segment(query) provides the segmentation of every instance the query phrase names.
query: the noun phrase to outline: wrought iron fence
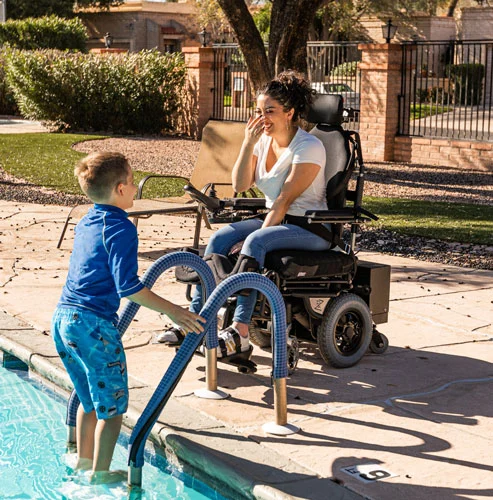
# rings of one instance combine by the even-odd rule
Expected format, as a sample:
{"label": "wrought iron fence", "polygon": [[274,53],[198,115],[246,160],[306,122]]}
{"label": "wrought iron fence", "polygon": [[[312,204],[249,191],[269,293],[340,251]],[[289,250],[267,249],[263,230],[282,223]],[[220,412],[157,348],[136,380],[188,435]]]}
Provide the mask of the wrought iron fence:
{"label": "wrought iron fence", "polygon": [[442,41],[438,42],[421,42],[403,43],[402,48],[402,82],[399,106],[399,133],[403,135],[480,140],[493,140],[493,118],[492,114],[493,96],[493,41]]}
{"label": "wrought iron fence", "polygon": [[[345,106],[348,110],[348,126],[353,129],[358,129],[360,106],[360,73],[358,64],[361,59],[361,53],[358,49],[358,42],[308,42],[307,49],[308,77],[312,83],[313,88],[320,93],[332,93],[342,95]],[[213,118],[222,120],[239,121],[247,121],[253,110],[255,98],[252,91],[247,69],[243,56],[237,44],[214,44],[214,67]]]}
{"label": "wrought iron fence", "polygon": [[307,43],[307,56],[308,76],[314,89],[319,93],[328,94],[341,94],[344,101],[344,106],[347,110],[347,127],[354,130],[358,130],[360,112],[361,76],[359,65],[361,58],[361,52],[358,48],[359,42],[339,42],[316,41]]}
{"label": "wrought iron fence", "polygon": [[214,80],[213,103],[213,119],[232,121],[247,121],[253,112],[254,98],[249,77],[248,72],[244,58],[237,44],[214,44]]}

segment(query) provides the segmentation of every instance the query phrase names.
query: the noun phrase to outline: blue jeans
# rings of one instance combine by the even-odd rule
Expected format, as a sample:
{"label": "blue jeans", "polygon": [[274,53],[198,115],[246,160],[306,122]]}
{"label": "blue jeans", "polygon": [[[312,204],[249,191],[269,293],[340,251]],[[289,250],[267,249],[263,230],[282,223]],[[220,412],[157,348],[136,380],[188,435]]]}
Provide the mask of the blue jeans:
{"label": "blue jeans", "polygon": [[[268,252],[281,249],[321,251],[330,249],[330,243],[324,239],[298,226],[291,224],[285,224],[262,228],[262,221],[258,219],[247,219],[224,227],[215,233],[210,239],[205,251],[205,256],[213,253],[227,255],[232,247],[239,242],[245,240],[240,254],[254,258],[262,269],[264,265],[265,257]],[[237,299],[237,303],[233,320],[242,323],[249,323],[255,306],[257,293],[251,293],[247,296],[239,295]],[[191,312],[199,313],[203,305],[202,296],[202,287],[197,285],[190,307]]]}

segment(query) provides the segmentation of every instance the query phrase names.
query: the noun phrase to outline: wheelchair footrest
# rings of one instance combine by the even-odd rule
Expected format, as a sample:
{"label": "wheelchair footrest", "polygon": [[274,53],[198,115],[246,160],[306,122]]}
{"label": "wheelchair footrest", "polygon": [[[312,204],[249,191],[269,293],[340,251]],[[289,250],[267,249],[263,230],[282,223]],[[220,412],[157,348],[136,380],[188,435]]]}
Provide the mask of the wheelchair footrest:
{"label": "wheelchair footrest", "polygon": [[255,373],[257,370],[257,365],[250,359],[252,354],[253,348],[251,345],[249,350],[239,353],[235,353],[229,356],[218,358],[218,361],[235,366],[240,373],[244,373],[246,374],[251,373]]}

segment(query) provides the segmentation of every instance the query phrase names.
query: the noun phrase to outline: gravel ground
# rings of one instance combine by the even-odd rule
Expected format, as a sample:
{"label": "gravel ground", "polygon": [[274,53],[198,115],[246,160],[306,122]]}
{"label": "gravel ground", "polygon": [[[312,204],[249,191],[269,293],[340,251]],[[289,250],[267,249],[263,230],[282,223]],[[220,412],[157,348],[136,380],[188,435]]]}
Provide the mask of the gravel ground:
{"label": "gravel ground", "polygon": [[[437,167],[422,165],[411,165],[387,162],[373,163],[368,162],[364,194],[372,196],[486,204],[493,204],[493,173],[478,172],[447,167]],[[134,169],[154,173],[181,175],[186,177],[190,176],[197,157],[200,144],[196,140],[168,137],[166,138],[114,138],[90,141],[75,145],[75,150],[88,153],[95,150],[118,151],[126,155]],[[366,229],[359,239],[360,249],[377,250],[385,253],[412,257],[417,259],[476,268],[493,270],[493,247],[474,245],[464,245],[423,238],[402,236],[385,230]],[[72,205],[87,200],[82,196],[66,195],[40,188],[10,176],[0,169],[0,199],[34,203]]]}

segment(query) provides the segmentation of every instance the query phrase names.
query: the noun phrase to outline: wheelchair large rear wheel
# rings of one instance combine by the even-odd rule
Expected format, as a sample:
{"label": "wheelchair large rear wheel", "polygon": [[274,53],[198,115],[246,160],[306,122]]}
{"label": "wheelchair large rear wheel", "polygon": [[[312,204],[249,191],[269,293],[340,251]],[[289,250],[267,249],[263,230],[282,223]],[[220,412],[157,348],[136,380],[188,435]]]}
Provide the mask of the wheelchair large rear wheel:
{"label": "wheelchair large rear wheel", "polygon": [[344,368],[352,366],[359,362],[367,351],[372,338],[372,318],[367,304],[357,295],[350,293],[345,293],[331,300],[327,305],[318,331],[317,340],[320,352],[325,362],[337,368]]}

